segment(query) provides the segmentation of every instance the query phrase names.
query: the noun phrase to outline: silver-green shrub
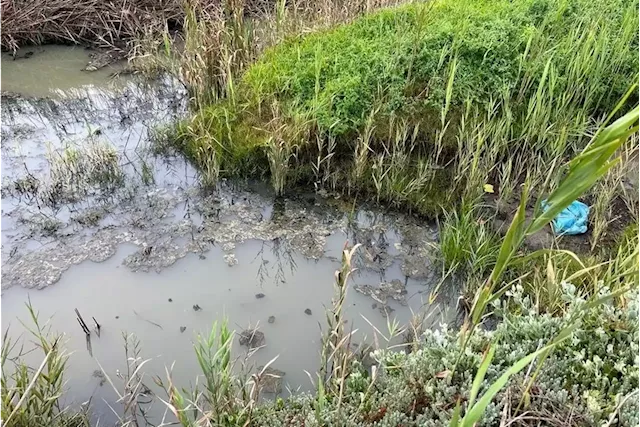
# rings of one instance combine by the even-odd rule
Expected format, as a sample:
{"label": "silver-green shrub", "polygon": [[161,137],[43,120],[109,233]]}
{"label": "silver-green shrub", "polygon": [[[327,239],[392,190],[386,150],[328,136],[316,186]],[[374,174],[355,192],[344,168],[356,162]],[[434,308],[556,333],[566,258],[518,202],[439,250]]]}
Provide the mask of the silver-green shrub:
{"label": "silver-green shrub", "polygon": [[[255,425],[310,425],[443,426],[448,424],[458,398],[464,406],[484,351],[491,342],[497,350],[481,389],[481,394],[509,367],[523,357],[535,351],[552,339],[565,327],[574,313],[584,307],[585,302],[571,284],[563,284],[566,306],[565,315],[557,317],[538,313],[532,301],[517,287],[511,291],[507,311],[507,301],[495,305],[495,313],[503,318],[494,331],[480,330],[472,338],[465,352],[456,365],[460,349],[458,333],[443,326],[437,330],[427,330],[422,336],[419,350],[412,353],[378,350],[372,354],[378,365],[378,374],[373,385],[370,373],[356,362],[346,384],[346,392],[338,408],[338,398],[329,396],[320,411],[316,398],[308,394],[260,406],[253,421]],[[578,425],[601,425],[605,423],[625,396],[638,391],[638,301],[631,297],[625,305],[611,301],[582,314],[580,323],[570,338],[558,345],[545,362],[528,395],[523,397],[524,385],[536,369],[525,369],[500,392],[485,412],[481,425],[499,425],[505,409],[513,414],[522,401],[521,413],[526,410],[529,415],[550,418]],[[638,395],[628,399],[616,415],[619,426],[638,426]]]}

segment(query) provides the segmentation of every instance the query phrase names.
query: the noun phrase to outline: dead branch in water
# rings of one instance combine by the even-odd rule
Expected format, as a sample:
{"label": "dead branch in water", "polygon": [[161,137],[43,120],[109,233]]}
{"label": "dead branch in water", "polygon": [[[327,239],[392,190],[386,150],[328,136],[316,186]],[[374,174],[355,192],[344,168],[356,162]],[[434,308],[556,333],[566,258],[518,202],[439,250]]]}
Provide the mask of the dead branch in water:
{"label": "dead branch in water", "polygon": [[90,334],[90,331],[86,323],[80,314],[77,308],[74,309],[77,316],[77,319],[80,325],[87,336],[91,335]]}
{"label": "dead branch in water", "polygon": [[101,326],[93,316],[92,317],[92,318],[95,324],[95,330],[98,336],[99,338],[100,336],[100,334]]}
{"label": "dead branch in water", "polygon": [[141,319],[161,329],[163,329],[163,327],[159,324],[145,318],[140,315],[134,310],[133,309],[134,314]]}

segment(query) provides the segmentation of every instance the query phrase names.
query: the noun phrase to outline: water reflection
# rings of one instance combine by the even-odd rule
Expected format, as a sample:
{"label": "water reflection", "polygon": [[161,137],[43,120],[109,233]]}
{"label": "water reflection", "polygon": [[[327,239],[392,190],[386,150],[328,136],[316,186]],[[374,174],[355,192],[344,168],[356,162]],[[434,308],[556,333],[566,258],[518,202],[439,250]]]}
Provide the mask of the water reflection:
{"label": "water reflection", "polygon": [[[258,262],[257,277],[261,285],[273,276],[273,283],[286,283],[286,271],[293,275],[297,267],[294,257],[294,250],[290,242],[276,237],[269,242],[263,241],[258,252],[252,262]],[[275,262],[271,263],[269,259],[265,257],[265,248],[267,248],[275,258]]]}
{"label": "water reflection", "polygon": [[[29,297],[44,319],[53,316],[52,327],[67,334],[70,355],[69,399],[77,403],[89,401],[104,423],[116,420],[109,406],[119,399],[96,372],[101,367],[121,384],[136,368],[124,356],[136,361],[149,359],[139,396],[162,391],[148,379],[151,375],[165,378],[165,368],[173,366],[172,375],[177,387],[189,387],[200,374],[192,351],[197,334],[208,334],[213,321],[226,317],[237,334],[232,352],[240,357],[237,368],[252,371],[279,355],[273,368],[286,374],[280,391],[312,389],[305,371],[314,372],[319,364],[320,329],[333,294],[334,272],[338,268],[345,243],[363,245],[357,253],[345,307],[346,329],[359,331],[353,341],[360,342],[376,328],[386,330],[387,314],[405,325],[426,304],[439,275],[430,259],[429,246],[435,239],[435,228],[407,216],[388,214],[374,208],[346,212],[314,194],[275,198],[264,186],[250,183],[223,182],[214,190],[199,187],[197,174],[183,159],[157,156],[148,148],[153,128],[178,118],[185,109],[179,89],[166,80],[149,85],[130,83],[119,93],[93,89],[52,100],[18,98],[2,104],[2,243],[3,323],[13,322],[12,335],[24,332],[14,318],[24,318],[23,304]],[[43,197],[53,178],[68,178],[64,168],[55,169],[51,156],[87,155],[86,141],[108,144],[114,149],[117,168],[124,178],[117,186],[103,186],[99,181],[65,199]],[[95,318],[101,325],[100,336],[91,332],[89,341],[76,319],[76,307],[86,319]],[[246,329],[264,334],[264,344],[240,346],[239,338]],[[144,415],[157,424],[163,418],[163,410],[150,402]],[[443,311],[427,321],[433,326],[448,316]],[[33,354],[32,363],[41,361]]]}

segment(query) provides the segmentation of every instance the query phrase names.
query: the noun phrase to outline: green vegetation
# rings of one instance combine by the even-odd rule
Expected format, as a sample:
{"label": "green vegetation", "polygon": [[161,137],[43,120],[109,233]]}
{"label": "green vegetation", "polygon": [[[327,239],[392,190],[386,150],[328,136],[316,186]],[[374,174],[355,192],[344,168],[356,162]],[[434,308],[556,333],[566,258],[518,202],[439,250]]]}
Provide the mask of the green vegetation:
{"label": "green vegetation", "polygon": [[[454,426],[495,425],[504,421],[526,425],[539,423],[592,425],[596,424],[634,426],[638,421],[638,362],[639,340],[637,294],[638,286],[638,240],[623,234],[616,258],[595,268],[585,266],[569,276],[558,277],[550,263],[545,278],[534,284],[542,292],[552,288],[558,297],[552,305],[524,287],[521,278],[507,283],[502,279],[512,266],[541,255],[567,252],[543,250],[523,257],[518,252],[526,236],[547,225],[559,211],[590,188],[617,163],[610,158],[638,128],[638,107],[598,132],[584,151],[566,165],[567,172],[547,198],[550,208],[546,213],[537,209],[529,222],[524,220],[530,182],[526,183],[521,203],[502,242],[491,271],[477,291],[469,317],[458,332],[424,330],[414,321],[411,341],[405,344],[411,353],[394,351],[392,346],[373,351],[374,366],[369,370],[349,347],[351,333],[344,329],[342,310],[352,269],[351,260],[358,247],[343,250],[342,269],[336,273],[336,290],[332,308],[327,309],[327,329],[322,339],[321,366],[315,381],[316,395],[299,395],[269,403],[258,404],[266,368],[251,376],[234,374],[231,353],[232,334],[224,323],[207,337],[199,337],[194,347],[204,378],[204,389],[177,390],[169,375],[167,384],[156,381],[168,394],[164,402],[182,426],[227,425],[446,425]],[[57,353],[58,337],[51,345],[39,325],[37,315],[29,308],[45,357],[39,369],[32,371],[16,355],[16,373],[9,376],[3,368],[3,410],[9,413],[8,422],[21,415],[15,426],[40,425],[38,405],[52,388],[58,394],[44,399],[48,416],[56,421],[62,412],[57,406],[66,357]],[[124,336],[128,365],[123,394],[115,390],[124,406],[123,424],[138,425],[142,413],[136,396],[150,393],[143,383],[142,362],[137,341],[133,341],[134,357],[129,357],[129,337]],[[501,321],[494,332],[480,329],[489,306]],[[388,344],[406,330],[393,322],[388,323],[388,336],[376,330]],[[12,348],[6,335],[1,353],[4,368]],[[591,275],[593,287],[578,287],[573,281]],[[74,415],[71,419],[83,421],[82,415]]]}
{"label": "green vegetation", "polygon": [[[514,101],[512,108],[523,108],[545,78],[553,79],[543,89],[566,95],[555,102],[583,106],[589,113],[608,112],[627,89],[637,51],[636,33],[630,29],[637,11],[632,2],[612,1],[594,7],[590,1],[441,1],[414,4],[381,12],[336,29],[290,40],[268,51],[243,77],[250,94],[267,106],[272,98],[283,104],[289,116],[310,113],[320,129],[337,135],[360,131],[375,101],[382,101],[381,113],[415,118],[424,126],[439,128],[440,112],[453,114],[467,102],[487,108],[493,100],[505,97]],[[545,68],[549,60],[551,67],[546,77]],[[449,78],[455,81],[448,91]],[[428,134],[436,129],[424,128]]]}
{"label": "green vegetation", "polygon": [[[186,155],[202,172],[205,184],[214,184],[220,176],[269,176],[277,193],[297,185],[361,195],[427,216],[437,216],[458,206],[461,200],[474,204],[485,182],[497,186],[499,199],[512,202],[516,186],[528,175],[534,184],[543,182],[549,171],[580,151],[637,76],[638,6],[626,0],[610,0],[597,5],[581,0],[518,1],[442,1],[412,4],[373,13],[353,22],[303,36],[295,33],[268,50],[252,65],[210,72],[221,79],[209,86],[184,79],[185,70],[202,69],[180,61],[184,84],[193,89],[196,110],[192,118],[180,123],[171,135],[170,144]],[[607,213],[598,214],[595,241],[606,232]],[[245,51],[244,59],[260,51],[249,42],[242,48],[234,41],[232,51]],[[608,202],[602,195],[600,205]]]}
{"label": "green vegetation", "polygon": [[[462,302],[467,314],[460,330],[427,331],[414,324],[404,353],[390,344],[407,329],[390,321],[387,335],[375,331],[389,346],[374,350],[375,367],[367,368],[348,346],[350,335],[342,325],[342,309],[355,248],[345,251],[320,350],[322,365],[314,378],[315,393],[259,404],[261,385],[269,372],[234,374],[231,358],[231,333],[224,323],[194,345],[204,379],[200,390],[177,390],[169,375],[164,402],[183,426],[230,425],[453,425],[638,425],[638,226],[637,197],[621,186],[632,158],[637,155],[638,4],[627,0],[533,0],[513,1],[437,0],[366,13],[327,13],[326,19],[278,1],[272,14],[257,20],[245,20],[242,8],[230,3],[214,13],[194,6],[186,15],[183,51],[167,35],[152,48],[154,56],[137,58],[143,66],[165,68],[186,84],[192,99],[193,115],[162,134],[161,147],[180,150],[200,171],[204,185],[214,185],[221,176],[269,177],[277,195],[301,185],[332,193],[368,198],[441,221],[438,252],[445,274],[459,273],[466,281]],[[529,251],[529,240],[545,232],[554,216],[579,197],[592,204],[591,232],[580,254],[570,250],[571,240],[554,236],[537,251]],[[42,387],[40,374],[19,366],[23,376],[3,377],[3,404],[21,416],[14,426],[30,425],[31,382]],[[135,403],[125,411],[125,421],[137,425]],[[309,18],[315,31],[307,35],[300,23]],[[133,403],[138,388],[123,393]],[[542,199],[552,207],[545,213],[540,209]],[[493,332],[486,329],[490,319],[498,324]]]}
{"label": "green vegetation", "polygon": [[[441,220],[439,253],[445,273],[460,272],[467,278],[463,296],[470,314],[456,340],[457,356],[441,368],[472,379],[474,370],[463,363],[479,334],[478,328],[491,305],[502,301],[515,285],[536,310],[555,319],[566,317],[567,282],[585,299],[598,302],[604,288],[613,293],[618,308],[625,310],[621,295],[637,285],[638,238],[618,237],[620,223],[637,222],[636,202],[621,186],[630,159],[638,152],[633,113],[598,134],[600,126],[635,105],[637,82],[638,4],[625,0],[594,3],[582,0],[472,1],[441,1],[414,3],[373,13],[350,23],[304,35],[293,34],[261,55],[256,63],[237,74],[225,74],[230,89],[218,100],[197,104],[193,117],[179,124],[169,142],[202,170],[205,184],[213,184],[221,176],[269,176],[277,194],[299,185],[313,185],[315,189],[356,194]],[[541,250],[529,254],[521,249],[528,240],[541,234],[561,208],[582,195],[593,203],[590,242],[593,251],[602,240],[622,242],[583,256],[550,248],[565,244],[554,236]],[[335,394],[319,388],[317,398],[307,400],[317,424],[332,423],[321,415]],[[571,390],[571,399],[587,399],[592,408],[606,394],[609,409],[616,406],[612,392],[601,390]],[[541,371],[539,367],[515,396],[531,401],[531,388]],[[581,327],[571,315],[564,328],[554,329],[560,338]],[[512,294],[504,306],[518,316],[525,316]],[[404,411],[397,412],[391,425],[419,418]],[[456,402],[448,398],[439,411],[449,420]],[[512,226],[507,230],[493,227],[498,214]],[[539,211],[542,199],[548,199],[553,207],[546,215]],[[615,153],[624,160],[617,166],[606,160]],[[589,415],[587,423],[600,421],[599,409]],[[541,358],[554,361],[554,353],[545,348]],[[461,408],[462,423],[474,410]],[[387,419],[384,410],[367,421]],[[310,413],[301,412],[299,420],[309,421]],[[341,416],[340,405],[327,415]],[[289,410],[273,414],[291,419]],[[553,346],[566,345],[547,336]],[[438,398],[427,396],[431,409]],[[472,388],[468,381],[457,395]],[[506,417],[517,417],[522,405]],[[413,412],[420,399],[413,399]],[[565,161],[583,153],[565,166]],[[569,383],[559,387],[567,392]]]}
{"label": "green vegetation", "polygon": [[462,206],[460,210],[444,214],[444,221],[440,229],[440,243],[438,248],[445,270],[464,270],[472,277],[479,278],[488,273],[495,263],[499,247],[498,235],[493,231],[488,223],[482,222],[475,211],[476,207],[470,207]]}
{"label": "green vegetation", "polygon": [[[567,323],[567,318],[540,314],[529,300],[517,288],[510,297],[521,313],[515,316],[505,309],[503,321],[495,331],[480,331],[474,335],[453,374],[451,368],[461,350],[457,333],[448,329],[424,332],[420,350],[408,354],[381,350],[374,352],[374,357],[380,364],[375,379],[356,361],[347,382],[340,413],[335,399],[329,400],[321,412],[316,409],[318,399],[307,395],[265,406],[255,413],[256,425],[315,425],[448,426],[457,400],[467,398],[477,371],[489,344],[493,344],[495,354],[480,389],[485,391],[505,370],[555,337]],[[522,372],[514,377],[506,388],[500,392],[484,412],[480,425],[499,425],[501,419],[511,420],[518,425],[535,425],[540,422],[550,425],[595,425],[605,422],[626,396],[631,396],[617,412],[618,425],[635,426],[638,418],[637,391],[638,370],[632,367],[638,351],[637,301],[632,296],[629,309],[623,312],[607,305],[591,312],[571,338],[559,344],[547,360],[530,393],[524,395],[523,390],[530,373]],[[585,303],[567,283],[565,291],[570,297],[567,307],[568,313]],[[525,403],[519,420],[516,409],[524,397]],[[626,332],[616,332],[617,325],[624,326]]]}
{"label": "green vegetation", "polygon": [[67,368],[68,355],[65,351],[62,335],[52,333],[47,325],[42,323],[33,307],[28,302],[27,307],[30,318],[30,331],[35,344],[34,350],[40,351],[43,356],[42,362],[38,368],[31,368],[21,359],[29,352],[24,350],[23,343],[11,341],[8,327],[2,339],[1,365],[2,369],[1,384],[2,418],[4,426],[34,426],[73,427],[90,426],[89,417],[85,413],[68,411],[60,403],[64,391],[64,373]]}
{"label": "green vegetation", "polygon": [[[460,272],[467,278],[463,297],[470,314],[461,331],[451,335],[456,347],[440,370],[465,377],[467,382],[437,405],[439,396],[414,394],[410,406],[389,413],[390,402],[363,419],[363,403],[374,387],[366,381],[356,410],[351,413],[352,424],[425,422],[415,408],[451,419],[455,410],[463,425],[480,412],[454,401],[469,392],[477,396],[479,389],[471,384],[480,361],[478,348],[472,349],[490,307],[504,303],[506,330],[518,323],[509,316],[540,326],[545,318],[567,320],[562,327],[552,328],[555,335],[535,340],[543,365],[556,363],[556,352],[568,351],[566,338],[585,326],[586,311],[613,297],[615,310],[628,310],[623,295],[637,287],[638,238],[623,238],[612,224],[620,217],[624,226],[637,220],[634,198],[620,189],[629,160],[637,151],[636,110],[599,133],[598,128],[634,106],[637,95],[638,4],[628,1],[538,0],[520,1],[442,1],[415,3],[370,14],[351,23],[305,35],[294,34],[268,50],[256,62],[234,77],[233,89],[221,100],[197,106],[192,118],[179,124],[170,143],[200,167],[209,185],[222,176],[269,176],[277,194],[299,185],[373,198],[393,206],[441,219],[439,254],[445,273]],[[590,242],[593,251],[602,240],[623,242],[596,253],[577,255],[567,250],[551,250],[565,241],[554,237],[538,251],[528,254],[522,246],[548,228],[549,221],[564,207],[581,195],[593,203]],[[317,397],[290,401],[291,407],[275,406],[269,422],[295,419],[299,423],[331,424],[339,418],[345,389],[330,392],[319,386]],[[585,406],[583,423],[597,423],[616,410],[617,400],[637,390],[632,387],[623,391],[580,389],[569,378],[545,389]],[[528,408],[548,369],[540,363],[536,369],[530,366],[521,387],[511,393],[519,402],[513,409],[503,395],[500,414],[518,424],[524,406]],[[552,423],[570,422],[560,412],[544,407],[532,419],[552,412]],[[567,307],[571,294],[591,301],[577,311]],[[527,314],[513,292],[515,286],[537,313]],[[495,425],[498,414],[485,407],[484,422]],[[379,390],[408,389],[406,382],[384,384]],[[510,227],[499,230],[494,225],[499,214]],[[543,198],[554,206],[545,214],[539,210]],[[550,378],[568,378],[575,369],[564,364],[565,373]],[[484,377],[499,382],[504,369]],[[500,340],[488,353],[500,358]],[[613,154],[623,158],[619,166],[607,161]],[[477,355],[473,367],[464,363],[470,353]],[[521,354],[509,362],[515,373]],[[420,377],[411,377],[419,390],[423,385]],[[613,206],[627,206],[614,214]],[[411,364],[413,355],[401,360]],[[433,394],[433,384],[424,387]]]}

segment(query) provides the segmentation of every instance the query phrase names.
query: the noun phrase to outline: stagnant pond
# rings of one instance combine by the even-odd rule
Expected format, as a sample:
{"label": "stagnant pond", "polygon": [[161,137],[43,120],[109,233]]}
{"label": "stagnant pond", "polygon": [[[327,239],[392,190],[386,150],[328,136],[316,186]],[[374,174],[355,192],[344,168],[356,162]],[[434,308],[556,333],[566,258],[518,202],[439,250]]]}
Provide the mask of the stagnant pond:
{"label": "stagnant pond", "polygon": [[[153,155],[154,130],[186,114],[184,89],[171,78],[148,82],[132,77],[110,78],[113,68],[92,73],[80,70],[90,58],[85,49],[51,46],[37,48],[28,58],[13,60],[3,55],[2,89],[2,123],[2,329],[15,338],[28,333],[18,319],[29,321],[25,304],[29,299],[44,321],[50,318],[51,329],[65,333],[65,347],[70,351],[66,403],[77,404],[88,401],[101,426],[112,424],[117,420],[108,405],[120,412],[115,393],[100,374],[98,362],[120,387],[116,374],[126,368],[123,333],[134,334],[140,341],[142,358],[151,358],[144,372],[165,377],[165,369],[174,362],[173,377],[179,386],[193,385],[199,372],[192,346],[198,333],[207,334],[214,321],[226,318],[237,334],[256,327],[264,336],[263,346],[248,360],[255,368],[278,356],[272,367],[284,372],[281,394],[313,388],[306,372],[318,370],[321,331],[334,291],[334,277],[345,242],[362,244],[354,264],[358,269],[350,282],[345,316],[357,342],[373,342],[374,326],[384,332],[392,318],[405,325],[414,312],[429,312],[432,327],[455,318],[455,297],[438,298],[438,304],[429,304],[430,295],[440,278],[431,247],[438,237],[436,227],[400,214],[387,214],[381,209],[362,206],[357,209],[335,197],[323,198],[314,194],[301,194],[275,199],[266,184],[222,182],[215,190],[202,190],[196,173],[182,158]],[[76,319],[76,307],[89,324],[94,317],[101,326],[99,336],[92,331],[90,348]],[[240,335],[234,339],[234,355],[242,359],[251,344],[240,346]],[[32,353],[25,357],[37,367],[43,355]],[[152,410],[157,422],[164,409]]]}

